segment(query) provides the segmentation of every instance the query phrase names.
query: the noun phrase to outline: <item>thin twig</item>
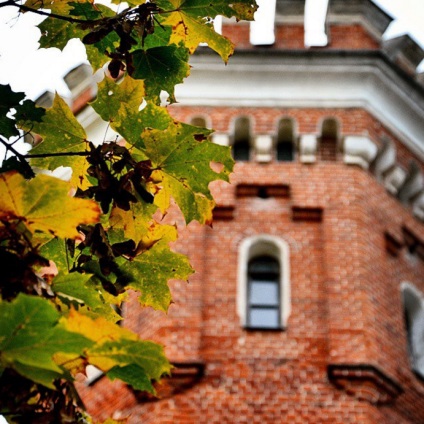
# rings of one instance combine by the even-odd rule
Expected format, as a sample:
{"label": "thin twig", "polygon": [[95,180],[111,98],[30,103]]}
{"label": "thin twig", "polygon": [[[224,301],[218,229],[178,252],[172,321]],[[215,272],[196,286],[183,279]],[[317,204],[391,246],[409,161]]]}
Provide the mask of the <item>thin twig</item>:
{"label": "thin twig", "polygon": [[45,158],[54,157],[75,156],[88,156],[90,153],[86,151],[84,152],[67,152],[55,153],[35,154],[29,154],[23,155],[23,158],[30,158],[28,159],[35,158]]}

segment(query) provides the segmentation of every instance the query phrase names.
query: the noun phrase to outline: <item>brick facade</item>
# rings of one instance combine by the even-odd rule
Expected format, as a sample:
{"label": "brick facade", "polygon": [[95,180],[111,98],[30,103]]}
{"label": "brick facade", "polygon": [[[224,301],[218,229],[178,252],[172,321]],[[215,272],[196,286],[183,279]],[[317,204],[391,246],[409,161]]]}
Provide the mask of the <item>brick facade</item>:
{"label": "brick facade", "polygon": [[[295,154],[293,162],[278,162],[273,154],[270,161],[257,163],[253,155],[250,161],[237,163],[230,184],[216,183],[212,188],[217,204],[212,228],[191,224],[185,228],[177,210],[166,218],[181,227],[181,236],[175,249],[188,255],[196,271],[188,284],[176,280],[170,283],[174,301],[167,315],[148,309],[141,309],[134,298],[126,304],[124,325],[146,338],[164,343],[168,356],[176,367],[173,376],[158,386],[159,400],[131,390],[120,382],[110,382],[103,378],[88,386],[81,379],[80,392],[90,412],[99,419],[128,417],[130,423],[179,424],[248,423],[312,423],[415,424],[424,423],[424,381],[412,371],[409,356],[401,287],[407,281],[424,294],[424,227],[411,208],[417,196],[402,202],[386,190],[384,176],[376,175],[373,162],[366,168],[345,164],[343,140],[346,136],[366,136],[381,152],[388,139],[396,152],[396,165],[406,170],[413,161],[423,172],[423,157],[405,144],[401,136],[379,120],[367,107],[343,107],[311,106],[299,107],[196,105],[176,104],[171,109],[173,116],[187,122],[200,115],[218,133],[227,134],[230,144],[236,117],[249,116],[252,135],[271,135],[274,142],[280,118],[291,118],[294,124]],[[284,240],[289,250],[290,313],[286,328],[278,330],[254,330],[245,328],[237,311],[240,246],[244,239],[265,234]],[[311,164],[300,161],[300,139],[305,133],[320,137],[323,120],[333,118],[338,123],[337,156],[329,162],[318,158]],[[361,24],[335,24],[330,27],[330,49],[380,49],[382,43]],[[303,49],[303,26],[279,23],[273,49]],[[223,30],[242,48],[249,48],[248,25],[234,26],[226,23]]]}

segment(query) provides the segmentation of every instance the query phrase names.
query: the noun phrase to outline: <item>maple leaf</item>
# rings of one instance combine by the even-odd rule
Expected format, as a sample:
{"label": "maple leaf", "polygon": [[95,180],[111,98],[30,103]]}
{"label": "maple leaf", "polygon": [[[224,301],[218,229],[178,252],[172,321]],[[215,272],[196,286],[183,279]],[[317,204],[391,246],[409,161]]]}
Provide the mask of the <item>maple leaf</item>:
{"label": "maple leaf", "polygon": [[[21,124],[27,120],[30,120],[39,122],[44,114],[44,109],[36,107],[35,103],[30,100],[21,101],[25,98],[25,93],[14,93],[9,85],[0,85],[0,97],[2,100],[0,106],[0,134],[7,138],[14,136],[18,136],[19,132],[16,126]],[[12,115],[12,110],[14,111]]]}
{"label": "maple leaf", "polygon": [[147,236],[149,232],[149,228],[152,224],[152,216],[157,209],[157,206],[140,202],[131,203],[130,208],[128,211],[123,210],[115,205],[112,209],[109,218],[110,227],[108,231],[108,236],[111,243],[118,242],[127,239],[132,239],[137,246],[141,242],[143,238]]}
{"label": "maple leaf", "polygon": [[144,83],[127,76],[119,84],[109,78],[105,78],[98,85],[98,90],[96,100],[90,104],[93,108],[100,116],[103,120],[108,121],[114,126],[126,118],[126,114],[131,113],[131,114],[138,113],[139,109],[144,97]]}
{"label": "maple leaf", "polygon": [[[214,144],[206,139],[211,131],[186,124],[175,122],[165,131],[147,130],[143,133],[146,154],[152,162],[152,174],[151,179],[158,189],[153,202],[164,211],[170,206],[171,197],[176,201],[184,215],[187,223],[196,220],[202,223],[210,223],[212,219],[212,210],[214,206],[214,202],[208,186],[211,181],[221,179],[227,182],[234,163],[231,157],[229,148]],[[213,171],[211,167],[211,160],[223,165],[222,170],[218,172]]]}
{"label": "maple leaf", "polygon": [[7,116],[9,113],[11,108],[14,108],[18,106],[20,102],[24,99],[25,95],[24,93],[16,93],[12,91],[10,85],[0,85],[0,97],[2,101],[0,105],[0,134],[7,138],[19,135],[19,133],[15,126],[16,123],[15,120]]}
{"label": "maple leaf", "polygon": [[63,50],[67,44],[70,39],[77,38],[81,38],[85,35],[86,31],[84,31],[64,20],[45,19],[41,24],[37,25],[41,32],[41,36],[39,41],[41,48],[54,47]]}
{"label": "maple leaf", "polygon": [[[120,84],[106,77],[102,82],[98,84],[98,91],[96,99],[91,105],[95,111],[99,114],[102,119],[109,122],[112,129],[119,133],[126,141],[139,149],[145,147],[141,137],[142,132],[147,128],[154,128],[160,130],[164,130],[174,121],[167,109],[158,106],[151,102],[147,102],[141,110],[140,110],[145,94],[143,81],[135,80],[127,75]],[[145,159],[145,156],[139,159],[140,160]],[[139,155],[143,153],[138,151]]]}
{"label": "maple leaf", "polygon": [[165,11],[162,25],[172,26],[172,35],[169,42],[177,44],[181,42],[189,49],[190,53],[194,52],[200,43],[205,43],[220,55],[225,64],[234,51],[234,47],[230,40],[216,32],[213,27],[212,20],[219,15],[229,18],[234,17],[238,19],[253,20],[253,15],[257,8],[255,1],[247,0],[241,0],[234,2],[230,2],[226,0],[158,0],[158,5]]}
{"label": "maple leaf", "polygon": [[[85,354],[89,363],[97,367],[106,373],[111,371],[112,378],[116,378],[119,373],[120,378],[128,378],[128,380],[122,380],[130,384],[134,382],[134,377],[138,376],[141,382],[148,380],[157,380],[170,372],[171,366],[165,356],[163,347],[153,342],[140,340],[136,334],[122,327],[116,325],[102,318],[98,318],[94,320],[71,309],[69,316],[63,321],[68,331],[80,334],[94,342],[90,348],[85,350]],[[127,370],[120,370],[113,367],[126,367],[132,364],[138,367],[133,369],[130,375]],[[152,391],[153,387],[146,387],[145,389]]]}
{"label": "maple leaf", "polygon": [[68,353],[78,357],[87,348],[94,344],[91,340],[83,335],[68,331],[59,321],[60,315],[49,301],[41,298],[21,294],[12,302],[0,302],[0,351],[0,363],[2,367],[11,367],[26,377],[31,379],[50,388],[54,388],[52,382],[54,378],[64,377],[64,372],[53,359],[53,355],[58,352]]}
{"label": "maple leaf", "polygon": [[[71,182],[74,187],[79,186],[84,189],[90,184],[86,177],[86,170],[88,166],[84,152],[85,152],[88,146],[86,133],[84,129],[72,113],[69,107],[61,97],[56,94],[52,108],[47,109],[41,121],[27,120],[22,127],[41,136],[44,140],[35,146],[32,151],[40,155],[44,154],[48,157],[38,158],[33,158],[31,162],[36,166],[53,170],[60,166],[68,166],[72,168],[73,172]],[[50,154],[64,154],[68,153],[72,154],[68,156],[48,156]],[[81,155],[71,155],[79,153]]]}
{"label": "maple leaf", "polygon": [[15,220],[22,220],[31,232],[39,231],[65,238],[78,238],[79,234],[76,227],[81,224],[87,224],[97,222],[99,218],[100,212],[98,205],[94,201],[70,197],[68,193],[70,187],[68,183],[46,175],[38,175],[29,182],[16,172],[12,171],[7,173],[0,174],[0,220],[6,221]]}
{"label": "maple leaf", "polygon": [[132,61],[134,66],[134,70],[130,72],[132,77],[138,79],[143,79],[145,83],[146,97],[152,100],[158,104],[160,103],[160,94],[162,90],[169,94],[169,100],[172,104],[176,101],[174,93],[174,89],[175,85],[183,82],[190,72],[190,66],[188,65],[189,51],[181,43],[179,46],[175,45],[155,47],[144,50],[140,49],[132,52]]}
{"label": "maple leaf", "polygon": [[167,225],[152,224],[147,235],[142,240],[143,245],[146,246],[146,250],[132,260],[120,265],[120,268],[132,276],[132,281],[129,282],[127,287],[136,290],[140,292],[139,300],[141,304],[155,308],[166,312],[171,301],[171,294],[168,285],[168,279],[176,279],[187,280],[193,271],[186,256],[172,251],[169,246],[169,243],[177,239],[177,233],[175,227]]}
{"label": "maple leaf", "polygon": [[122,319],[119,314],[117,314],[110,304],[105,301],[104,290],[102,286],[94,281],[91,274],[83,274],[75,272],[69,274],[65,273],[61,273],[53,279],[52,290],[60,296],[71,301],[85,307],[86,314],[91,315],[94,317],[101,316],[110,321],[116,322]]}

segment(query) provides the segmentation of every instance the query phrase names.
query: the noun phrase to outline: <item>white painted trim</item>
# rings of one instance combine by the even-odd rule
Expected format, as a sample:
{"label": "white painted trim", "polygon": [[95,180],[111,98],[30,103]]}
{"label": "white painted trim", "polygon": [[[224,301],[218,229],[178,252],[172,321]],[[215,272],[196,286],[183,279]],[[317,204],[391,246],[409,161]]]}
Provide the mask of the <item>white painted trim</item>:
{"label": "white painted trim", "polygon": [[291,305],[290,294],[290,276],[289,247],[288,243],[278,237],[264,234],[260,234],[244,239],[239,246],[238,255],[238,279],[237,302],[237,311],[242,326],[245,326],[247,322],[247,284],[248,264],[250,259],[258,255],[268,255],[273,257],[279,261],[280,267],[280,310],[281,314],[280,319],[282,327],[285,328],[290,314]]}
{"label": "white painted trim", "polygon": [[326,20],[328,5],[328,0],[306,0],[305,5],[305,32],[304,37],[305,46],[309,47],[318,46],[326,46],[328,43],[328,38],[325,29]]}
{"label": "white painted trim", "polygon": [[300,57],[290,58],[281,57],[251,56],[244,57],[234,56],[230,65],[226,67],[210,57],[201,57],[202,61],[195,60],[190,78],[185,84],[177,86],[176,93],[180,103],[185,105],[247,107],[314,107],[318,108],[341,107],[353,107],[364,108],[379,120],[413,152],[424,159],[424,97],[415,90],[384,61],[376,57],[350,58],[340,61],[335,57],[324,60],[325,64],[318,57],[308,61]]}
{"label": "white painted trim", "polygon": [[272,45],[275,41],[275,29],[276,0],[257,0],[258,10],[255,12],[254,19],[250,24],[250,43],[253,45]]}

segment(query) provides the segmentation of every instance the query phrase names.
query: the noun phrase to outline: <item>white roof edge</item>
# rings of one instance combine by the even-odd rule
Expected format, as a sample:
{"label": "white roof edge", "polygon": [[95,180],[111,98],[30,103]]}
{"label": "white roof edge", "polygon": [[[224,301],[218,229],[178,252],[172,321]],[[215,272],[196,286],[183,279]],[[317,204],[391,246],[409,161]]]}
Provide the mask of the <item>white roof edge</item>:
{"label": "white roof edge", "polygon": [[424,160],[424,96],[418,92],[395,72],[384,60],[374,59],[365,63],[344,62],[335,60],[331,65],[292,62],[284,58],[275,60],[246,60],[233,57],[231,65],[226,67],[208,62],[194,64],[191,77],[182,85],[177,86],[176,96],[180,104],[205,106],[310,107],[324,108],[343,107],[362,107],[368,111],[382,123],[414,153]]}

